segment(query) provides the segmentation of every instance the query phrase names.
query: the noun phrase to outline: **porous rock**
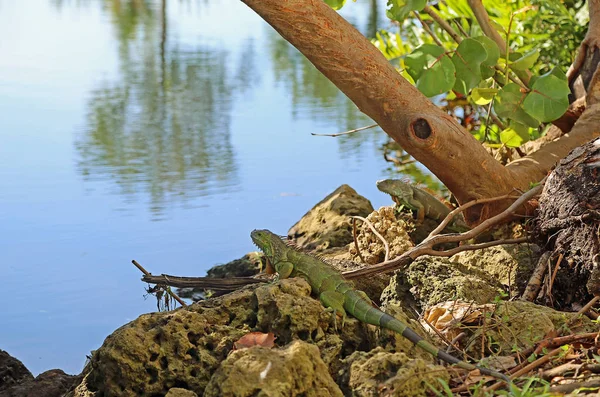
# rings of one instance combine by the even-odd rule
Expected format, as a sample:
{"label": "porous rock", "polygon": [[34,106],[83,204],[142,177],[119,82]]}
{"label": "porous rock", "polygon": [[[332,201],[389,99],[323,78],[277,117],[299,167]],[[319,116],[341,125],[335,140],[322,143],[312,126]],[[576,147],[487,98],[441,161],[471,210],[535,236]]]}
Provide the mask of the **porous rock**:
{"label": "porous rock", "polygon": [[431,391],[427,385],[438,386],[440,379],[448,383],[449,375],[445,368],[419,359],[410,359],[403,353],[396,353],[385,351],[379,347],[367,352],[356,352],[345,360],[347,370],[342,375],[344,389],[349,395],[358,396],[375,396],[379,395],[400,396],[426,396]]}
{"label": "porous rock", "polygon": [[4,390],[10,387],[23,382],[31,380],[34,378],[30,371],[25,367],[21,361],[13,357],[4,350],[0,350],[0,391]]}
{"label": "porous rock", "polygon": [[309,250],[322,250],[327,248],[344,246],[352,241],[352,228],[349,216],[361,216],[365,217],[373,211],[370,201],[360,195],[348,185],[343,184],[317,204],[300,219],[288,232],[288,237],[298,245]]}
{"label": "porous rock", "polygon": [[511,296],[518,296],[525,288],[529,278],[539,258],[540,249],[536,244],[512,244],[495,246],[473,251],[465,251],[455,255],[450,258],[451,262],[463,265],[468,269],[472,269],[484,272],[491,276],[500,283],[511,288]]}
{"label": "porous rock", "polygon": [[173,387],[180,387],[202,395],[209,381],[221,363],[233,349],[233,343],[249,332],[274,332],[277,346],[283,346],[297,339],[316,344],[323,352],[326,364],[333,368],[338,368],[340,360],[358,349],[370,349],[367,326],[349,317],[339,335],[335,330],[332,315],[318,301],[310,296],[310,285],[300,277],[271,284],[247,287],[221,297],[197,303],[186,308],[168,312],[143,315],[115,331],[93,355],[86,379],[86,389],[104,396],[151,396],[165,394]]}
{"label": "porous rock", "polygon": [[171,388],[164,397],[197,397],[199,396],[195,393],[189,390],[181,388]]}
{"label": "porous rock", "polygon": [[481,303],[486,303],[491,301],[503,291],[502,285],[495,279],[486,273],[475,268],[469,268],[458,263],[453,263],[449,259],[442,257],[422,256],[410,264],[406,270],[397,273],[393,276],[389,286],[382,294],[382,302],[392,301],[399,298],[408,301],[412,299],[424,307],[448,300],[459,299]]}
{"label": "porous rock", "polygon": [[[411,221],[404,219],[396,219],[395,210],[392,206],[382,207],[368,215],[366,218],[386,241],[388,243],[389,255],[390,260],[402,254],[414,246],[409,235],[414,227]],[[355,258],[362,257],[367,264],[373,265],[382,262],[385,258],[386,249],[384,244],[380,238],[376,235],[366,223],[361,222],[357,238],[358,248],[358,252],[355,244],[349,244],[349,251]]]}
{"label": "porous rock", "polygon": [[204,397],[221,396],[252,396],[256,395],[271,396],[343,396],[342,392],[329,373],[327,367],[320,357],[318,347],[301,341],[295,341],[281,349],[272,349],[256,346],[250,348],[232,352],[226,360],[222,362],[205,389]]}
{"label": "porous rock", "polygon": [[69,375],[58,369],[54,369],[43,372],[33,379],[23,381],[5,389],[0,389],[0,397],[62,397],[74,384],[80,378],[73,375]]}

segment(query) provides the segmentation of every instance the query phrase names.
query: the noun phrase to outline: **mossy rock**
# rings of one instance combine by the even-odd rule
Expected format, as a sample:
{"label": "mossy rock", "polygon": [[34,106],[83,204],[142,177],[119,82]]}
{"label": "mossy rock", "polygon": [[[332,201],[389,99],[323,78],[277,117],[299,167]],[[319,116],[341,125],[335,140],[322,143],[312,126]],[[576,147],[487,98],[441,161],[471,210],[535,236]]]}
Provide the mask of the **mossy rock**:
{"label": "mossy rock", "polygon": [[429,385],[438,387],[440,380],[448,383],[450,376],[444,366],[435,365],[423,360],[409,358],[405,353],[395,353],[386,351],[381,348],[377,348],[367,352],[356,352],[345,360],[348,369],[342,374],[342,383],[347,395],[360,396],[375,396],[379,395],[400,396],[426,396],[432,394]]}
{"label": "mossy rock", "polygon": [[342,247],[352,241],[352,227],[350,221],[350,216],[366,216],[373,212],[373,208],[369,200],[360,195],[350,186],[343,184],[317,204],[300,219],[288,232],[288,237],[299,246],[308,250],[322,250],[333,247]]}
{"label": "mossy rock", "polygon": [[294,341],[284,348],[278,349],[273,349],[257,346],[233,352],[221,364],[212,377],[205,390],[204,397],[255,396],[299,396],[312,397],[343,396],[342,392],[329,373],[328,368],[321,358],[318,347],[302,341]]}

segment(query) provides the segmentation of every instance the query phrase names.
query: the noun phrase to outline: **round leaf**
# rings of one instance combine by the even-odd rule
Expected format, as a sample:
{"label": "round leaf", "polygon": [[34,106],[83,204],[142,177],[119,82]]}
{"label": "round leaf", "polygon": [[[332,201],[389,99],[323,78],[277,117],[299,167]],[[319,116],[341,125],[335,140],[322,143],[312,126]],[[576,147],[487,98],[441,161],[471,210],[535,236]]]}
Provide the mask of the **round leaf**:
{"label": "round leaf", "polygon": [[390,19],[395,20],[399,22],[403,21],[411,11],[420,11],[427,5],[427,0],[388,0],[387,4],[388,8],[387,11],[387,15]]}
{"label": "round leaf", "polygon": [[495,72],[494,67],[497,63],[500,56],[500,51],[497,45],[493,40],[486,36],[480,36],[472,38],[482,44],[485,49],[487,57],[481,64],[481,70],[482,78],[486,79],[493,76]]}
{"label": "round leaf", "polygon": [[519,123],[512,122],[509,127],[504,130],[500,132],[500,141],[508,147],[518,147],[530,140],[529,139],[528,127]]}
{"label": "round leaf", "polygon": [[492,88],[483,88],[475,87],[471,92],[471,97],[474,102],[478,105],[486,105],[490,103],[494,97],[498,93],[498,89]]}
{"label": "round leaf", "polygon": [[533,66],[537,60],[540,54],[538,48],[527,53],[510,64],[510,68],[514,70],[527,70]]}
{"label": "round leaf", "polygon": [[500,90],[499,91],[494,104],[494,109],[497,115],[501,117],[505,117],[523,124],[530,127],[535,128],[539,125],[539,121],[527,113],[521,106],[525,94],[521,92],[520,87],[514,83],[509,83]]}
{"label": "round leaf", "polygon": [[453,63],[445,53],[443,48],[437,46],[432,44],[426,44],[419,47],[405,58],[404,62],[408,73],[416,82],[416,87],[425,95],[429,97],[434,96],[449,91],[453,87],[455,80],[455,71]]}
{"label": "round leaf", "polygon": [[329,6],[335,10],[341,9],[345,3],[347,1],[345,0],[324,0]]}
{"label": "round leaf", "polygon": [[466,96],[472,88],[477,86],[482,78],[481,71],[481,64],[488,57],[484,47],[477,40],[469,38],[464,40],[460,43],[452,57],[452,61],[456,69],[456,81],[454,85],[454,90]]}
{"label": "round leaf", "polygon": [[562,116],[569,106],[568,95],[570,92],[567,81],[561,79],[550,72],[536,79],[532,87],[532,91],[528,94],[523,103],[523,108],[531,115],[542,122],[547,122],[552,121]]}

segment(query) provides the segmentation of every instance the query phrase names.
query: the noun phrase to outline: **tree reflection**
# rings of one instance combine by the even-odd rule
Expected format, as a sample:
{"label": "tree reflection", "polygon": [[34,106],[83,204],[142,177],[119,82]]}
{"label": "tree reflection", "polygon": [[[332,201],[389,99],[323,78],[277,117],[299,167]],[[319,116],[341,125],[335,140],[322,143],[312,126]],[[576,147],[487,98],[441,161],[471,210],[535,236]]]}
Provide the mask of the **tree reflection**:
{"label": "tree reflection", "polygon": [[117,82],[104,81],[90,95],[87,130],[75,141],[80,156],[78,168],[87,179],[108,179],[116,181],[121,193],[133,199],[138,192],[149,192],[151,211],[161,215],[167,201],[185,201],[189,198],[220,192],[237,183],[237,166],[233,149],[230,142],[230,129],[233,91],[245,76],[229,76],[226,51],[199,46],[192,48],[168,41],[166,0],[160,2],[111,0],[105,2],[105,10],[109,11],[116,29],[119,44],[120,78]]}

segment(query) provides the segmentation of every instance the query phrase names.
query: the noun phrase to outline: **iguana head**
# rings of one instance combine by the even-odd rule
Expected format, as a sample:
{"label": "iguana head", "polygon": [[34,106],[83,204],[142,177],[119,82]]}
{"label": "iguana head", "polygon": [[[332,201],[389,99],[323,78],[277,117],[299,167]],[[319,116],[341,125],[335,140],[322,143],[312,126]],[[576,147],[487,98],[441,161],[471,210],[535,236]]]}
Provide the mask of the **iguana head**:
{"label": "iguana head", "polygon": [[288,248],[285,242],[277,235],[266,229],[254,230],[251,233],[251,237],[253,241],[257,246],[272,263],[281,260]]}
{"label": "iguana head", "polygon": [[399,204],[406,205],[409,198],[413,198],[413,190],[410,184],[407,183],[400,180],[388,179],[383,180],[376,181],[376,185],[379,190],[392,196],[393,200]]}

